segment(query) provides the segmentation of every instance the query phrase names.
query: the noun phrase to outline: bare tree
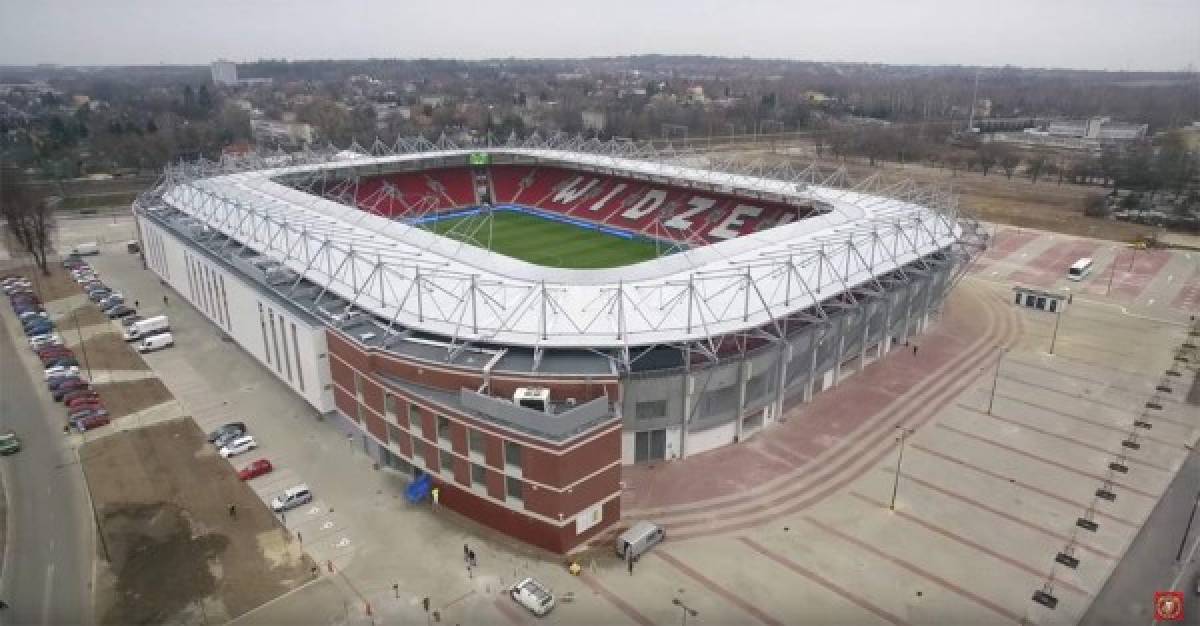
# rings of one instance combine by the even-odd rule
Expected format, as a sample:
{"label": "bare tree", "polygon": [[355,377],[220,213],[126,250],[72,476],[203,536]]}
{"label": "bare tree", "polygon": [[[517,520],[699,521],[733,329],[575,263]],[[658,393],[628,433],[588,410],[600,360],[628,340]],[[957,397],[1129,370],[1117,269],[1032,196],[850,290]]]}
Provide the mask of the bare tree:
{"label": "bare tree", "polygon": [[8,228],[22,248],[31,255],[44,274],[48,274],[47,253],[53,219],[52,207],[46,198],[38,196],[30,191],[23,173],[19,168],[0,165],[0,214],[5,220]]}
{"label": "bare tree", "polygon": [[1049,173],[1053,164],[1049,162],[1048,156],[1043,152],[1035,152],[1035,153],[1026,160],[1026,171],[1030,177],[1032,184],[1036,184],[1037,180],[1044,172]]}

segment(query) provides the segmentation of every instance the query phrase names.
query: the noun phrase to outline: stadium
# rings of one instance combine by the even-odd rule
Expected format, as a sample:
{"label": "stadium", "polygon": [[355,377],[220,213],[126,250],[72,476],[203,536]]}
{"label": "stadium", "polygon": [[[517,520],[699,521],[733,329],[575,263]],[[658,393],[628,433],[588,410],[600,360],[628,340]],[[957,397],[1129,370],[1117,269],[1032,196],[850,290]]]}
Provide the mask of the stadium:
{"label": "stadium", "polygon": [[240,346],[355,441],[379,466],[431,481],[439,488],[440,504],[490,528],[552,551],[567,552],[619,522],[623,465],[675,460],[763,435],[787,412],[802,416],[804,403],[923,331],[980,245],[978,226],[958,215],[950,196],[909,183],[885,184],[873,178],[852,186],[844,173],[740,162],[628,142],[535,138],[498,145],[459,147],[447,141],[402,140],[391,146],[269,155],[175,166],[134,205],[146,265]]}

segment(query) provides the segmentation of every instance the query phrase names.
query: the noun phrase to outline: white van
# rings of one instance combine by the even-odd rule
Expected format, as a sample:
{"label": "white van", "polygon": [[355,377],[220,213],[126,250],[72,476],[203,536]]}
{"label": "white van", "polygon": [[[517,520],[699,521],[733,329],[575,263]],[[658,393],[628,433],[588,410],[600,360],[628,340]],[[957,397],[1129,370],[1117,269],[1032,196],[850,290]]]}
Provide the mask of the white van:
{"label": "white van", "polygon": [[173,346],[173,336],[169,333],[163,333],[143,338],[141,342],[137,344],[136,348],[139,353],[146,353]]}
{"label": "white van", "polygon": [[1081,281],[1091,272],[1093,264],[1093,258],[1081,258],[1070,267],[1068,271],[1068,279],[1076,281]]}
{"label": "white van", "polygon": [[169,319],[164,315],[157,316],[137,321],[124,330],[123,337],[126,341],[132,341],[169,331]]}
{"label": "white van", "polygon": [[636,559],[656,545],[665,539],[665,530],[660,526],[648,521],[639,521],[617,538],[615,546],[617,555],[624,560]]}
{"label": "white van", "polygon": [[80,256],[97,255],[100,253],[97,241],[78,244],[71,249],[71,254]]}

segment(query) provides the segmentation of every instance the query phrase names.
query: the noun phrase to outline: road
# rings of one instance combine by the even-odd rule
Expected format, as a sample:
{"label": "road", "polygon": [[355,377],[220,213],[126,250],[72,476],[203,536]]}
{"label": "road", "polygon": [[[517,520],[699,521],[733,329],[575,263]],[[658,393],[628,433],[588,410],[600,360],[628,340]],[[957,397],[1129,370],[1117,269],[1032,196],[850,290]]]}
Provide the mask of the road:
{"label": "road", "polygon": [[[65,444],[58,422],[62,409],[55,404],[40,381],[33,381],[32,368],[37,364],[27,347],[14,342],[15,321],[10,310],[3,311],[0,329],[0,429],[17,431],[24,448],[15,455],[1,458],[0,467],[7,499],[7,530],[0,581],[0,596],[10,607],[0,613],[0,624],[93,624],[91,585],[93,570],[93,519],[82,474],[73,450]],[[6,298],[0,306],[8,308]]]}
{"label": "road", "polygon": [[1200,517],[1191,527],[1180,564],[1175,561],[1200,484],[1200,451],[1193,450],[1121,561],[1081,621],[1081,626],[1153,625],[1153,595],[1155,591],[1180,590],[1185,592],[1185,620],[1176,624],[1200,625],[1200,595],[1196,595],[1193,582],[1200,571]]}

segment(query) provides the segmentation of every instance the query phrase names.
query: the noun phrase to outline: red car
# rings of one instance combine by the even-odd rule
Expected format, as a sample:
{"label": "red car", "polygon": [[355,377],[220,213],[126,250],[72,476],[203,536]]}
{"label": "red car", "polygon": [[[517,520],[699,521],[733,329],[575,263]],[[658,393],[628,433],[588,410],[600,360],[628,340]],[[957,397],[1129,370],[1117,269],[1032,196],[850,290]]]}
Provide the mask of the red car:
{"label": "red car", "polygon": [[269,460],[265,459],[260,459],[253,462],[238,472],[239,478],[244,481],[266,474],[272,471],[273,467]]}
{"label": "red car", "polygon": [[61,398],[57,398],[55,399],[61,402],[67,402],[79,398],[94,398],[99,397],[99,393],[94,390],[84,387],[85,388],[76,389],[62,395]]}
{"label": "red car", "polygon": [[106,415],[94,415],[72,422],[78,431],[84,432],[109,424],[111,421],[110,417]]}
{"label": "red car", "polygon": [[66,409],[69,414],[84,410],[103,409],[105,408],[104,404],[97,398],[82,400],[78,400],[67,405]]}
{"label": "red car", "polygon": [[74,356],[72,351],[70,349],[60,346],[54,346],[38,350],[37,353],[38,357],[42,359]]}
{"label": "red car", "polygon": [[63,404],[67,407],[73,407],[84,404],[102,403],[99,393],[93,390],[87,390],[87,393],[72,396],[65,400]]}

